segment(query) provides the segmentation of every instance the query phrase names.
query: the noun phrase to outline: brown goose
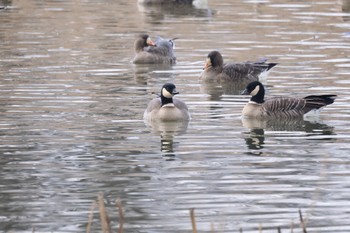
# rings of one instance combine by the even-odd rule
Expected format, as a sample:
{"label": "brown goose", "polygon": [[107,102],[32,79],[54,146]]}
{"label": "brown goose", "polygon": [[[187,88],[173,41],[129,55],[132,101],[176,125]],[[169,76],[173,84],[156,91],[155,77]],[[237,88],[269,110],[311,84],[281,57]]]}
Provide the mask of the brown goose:
{"label": "brown goose", "polygon": [[162,38],[158,36],[155,43],[151,40],[147,34],[141,34],[137,39],[134,44],[136,54],[133,60],[133,64],[176,64],[176,58],[173,50],[174,44],[174,39],[167,40]]}
{"label": "brown goose", "polygon": [[278,63],[266,63],[266,59],[255,62],[230,63],[224,64],[222,55],[217,51],[213,51],[208,54],[205,66],[200,78],[203,81],[209,82],[218,81],[247,81],[245,80],[253,81],[257,81],[260,75],[267,72]]}
{"label": "brown goose", "polygon": [[252,96],[250,100],[243,109],[242,114],[244,117],[257,118],[273,118],[277,119],[284,118],[282,119],[293,118],[301,118],[304,114],[309,112],[309,111],[318,109],[325,106],[333,103],[337,95],[313,95],[307,96],[303,98],[285,97],[277,97],[264,100],[265,90],[263,85],[259,81],[254,81],[247,85],[246,89],[241,94],[249,94]]}
{"label": "brown goose", "polygon": [[171,83],[167,83],[162,86],[160,97],[152,100],[149,103],[146,110],[145,110],[143,118],[147,121],[186,121],[190,120],[190,116],[187,105],[182,101],[174,97],[174,95],[179,94],[176,90],[176,86]]}

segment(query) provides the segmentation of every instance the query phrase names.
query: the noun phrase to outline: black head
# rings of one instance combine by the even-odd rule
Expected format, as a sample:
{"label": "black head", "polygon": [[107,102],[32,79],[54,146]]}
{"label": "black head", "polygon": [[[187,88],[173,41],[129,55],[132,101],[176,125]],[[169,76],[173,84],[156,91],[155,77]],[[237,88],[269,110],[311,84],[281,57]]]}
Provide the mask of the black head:
{"label": "black head", "polygon": [[249,83],[246,88],[241,94],[245,94],[248,95],[248,94],[252,96],[250,100],[259,103],[263,103],[264,101],[265,90],[263,85],[259,81],[255,81],[250,83]]}
{"label": "black head", "polygon": [[[207,64],[215,68],[218,67],[224,66],[223,65],[223,58],[221,54],[217,51],[213,51],[209,53],[207,57]],[[208,64],[209,63],[211,64]]]}
{"label": "black head", "polygon": [[173,102],[172,99],[174,95],[179,94],[179,92],[177,92],[176,87],[174,84],[170,83],[165,83],[167,84],[164,84],[161,90],[161,95],[162,105]]}

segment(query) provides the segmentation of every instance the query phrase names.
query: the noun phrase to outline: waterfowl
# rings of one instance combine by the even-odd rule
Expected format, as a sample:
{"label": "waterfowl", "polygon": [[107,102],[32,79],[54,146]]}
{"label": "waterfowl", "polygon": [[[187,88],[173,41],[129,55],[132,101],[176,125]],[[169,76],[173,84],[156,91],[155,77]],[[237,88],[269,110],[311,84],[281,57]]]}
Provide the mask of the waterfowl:
{"label": "waterfowl", "polygon": [[176,89],[175,85],[171,83],[167,83],[162,86],[161,90],[160,97],[154,99],[150,101],[145,111],[143,116],[144,120],[149,121],[188,121],[190,118],[190,116],[187,105],[182,101],[176,98],[172,98],[176,95],[180,93]]}
{"label": "waterfowl", "polygon": [[176,64],[176,58],[173,51],[174,45],[174,39],[167,40],[162,38],[158,36],[156,41],[154,43],[147,34],[141,34],[136,40],[134,44],[134,48],[136,54],[133,60],[133,64]]}
{"label": "waterfowl", "polygon": [[320,108],[333,103],[337,95],[313,95],[307,96],[303,98],[287,97],[278,97],[272,98],[265,100],[264,98],[265,94],[265,90],[263,85],[259,81],[254,81],[247,85],[246,89],[241,94],[249,94],[252,96],[248,102],[243,109],[242,114],[244,117],[257,118],[271,118],[278,119],[297,118],[301,118],[305,114],[312,110],[320,109]]}
{"label": "waterfowl", "polygon": [[261,75],[268,72],[272,68],[278,64],[276,63],[266,63],[267,59],[263,59],[255,62],[229,63],[224,63],[222,55],[217,51],[213,51],[208,54],[204,68],[204,69],[200,77],[202,81],[210,82],[217,81],[242,81],[246,80],[253,81],[257,81]]}

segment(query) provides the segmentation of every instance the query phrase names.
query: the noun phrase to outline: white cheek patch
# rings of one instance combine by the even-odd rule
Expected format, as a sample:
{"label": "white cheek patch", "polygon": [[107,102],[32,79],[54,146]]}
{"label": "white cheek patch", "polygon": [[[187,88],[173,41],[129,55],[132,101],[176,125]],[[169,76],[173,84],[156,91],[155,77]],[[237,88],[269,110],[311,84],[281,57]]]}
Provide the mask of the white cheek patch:
{"label": "white cheek patch", "polygon": [[260,89],[260,86],[258,85],[253,89],[255,90],[251,91],[250,95],[253,96],[257,95]]}
{"label": "white cheek patch", "polygon": [[162,95],[167,98],[171,98],[174,96],[164,88],[162,90]]}

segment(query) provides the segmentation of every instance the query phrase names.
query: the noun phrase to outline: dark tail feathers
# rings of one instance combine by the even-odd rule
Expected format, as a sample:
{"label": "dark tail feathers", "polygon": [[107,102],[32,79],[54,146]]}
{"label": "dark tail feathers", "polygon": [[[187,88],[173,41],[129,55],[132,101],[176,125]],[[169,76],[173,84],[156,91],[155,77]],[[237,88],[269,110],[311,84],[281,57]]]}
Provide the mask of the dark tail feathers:
{"label": "dark tail feathers", "polygon": [[269,70],[278,64],[279,63],[267,63],[268,67],[267,72]]}
{"label": "dark tail feathers", "polygon": [[267,68],[266,71],[268,71],[272,68],[278,64],[279,63],[266,63],[268,59],[266,58],[262,58],[254,62],[252,62],[248,61],[251,63],[255,63],[253,64],[261,66],[265,68],[265,67]]}
{"label": "dark tail feathers", "polygon": [[332,104],[337,96],[338,95],[310,95],[303,98],[306,100],[306,105],[311,108],[314,109],[318,109],[322,107],[327,105]]}

